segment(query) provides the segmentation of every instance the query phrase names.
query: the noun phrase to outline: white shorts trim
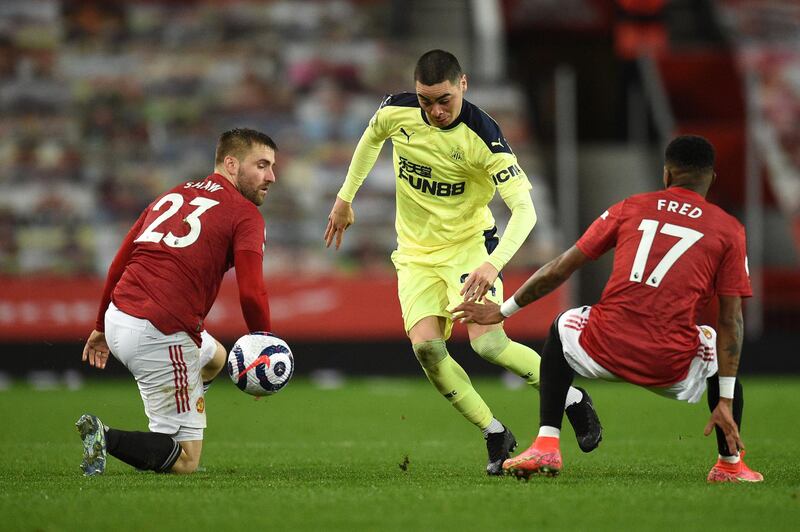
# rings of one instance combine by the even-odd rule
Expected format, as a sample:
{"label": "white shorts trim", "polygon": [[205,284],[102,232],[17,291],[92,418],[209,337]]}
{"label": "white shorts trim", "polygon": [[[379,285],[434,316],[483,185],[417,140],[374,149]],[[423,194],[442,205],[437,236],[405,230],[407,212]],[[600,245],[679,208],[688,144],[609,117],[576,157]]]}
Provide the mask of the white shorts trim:
{"label": "white shorts trim", "polygon": [[[113,354],[132,374],[136,380],[149,422],[149,431],[171,435],[178,441],[202,440],[206,424],[205,403],[200,372],[201,366],[201,351],[188,334],[183,332],[166,335],[162,333],[149,321],[131,316],[121,311],[112,302],[105,314],[105,329],[106,339]],[[207,343],[216,349],[216,343],[211,336],[207,335],[212,340]]]}
{"label": "white shorts trim", "polygon": [[[668,387],[643,387],[653,392],[666,397],[691,403],[699,402],[706,388],[706,379],[718,372],[716,344],[716,331],[710,326],[697,326],[699,342],[698,351],[691,363],[686,378]],[[567,310],[558,318],[557,326],[566,361],[575,372],[588,379],[601,379],[611,381],[619,381],[623,380],[600,365],[584,350],[579,341],[582,331],[588,322],[591,311],[590,305]]]}

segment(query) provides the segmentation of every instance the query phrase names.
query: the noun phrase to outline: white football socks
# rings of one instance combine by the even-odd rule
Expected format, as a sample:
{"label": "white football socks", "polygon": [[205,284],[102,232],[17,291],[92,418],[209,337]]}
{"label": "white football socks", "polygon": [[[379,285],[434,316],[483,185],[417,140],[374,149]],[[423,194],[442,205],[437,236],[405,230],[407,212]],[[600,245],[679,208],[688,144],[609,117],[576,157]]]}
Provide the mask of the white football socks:
{"label": "white football socks", "polygon": [[493,418],[491,422],[487,427],[482,430],[484,437],[486,437],[492,433],[502,433],[505,429],[502,423],[495,418]]}

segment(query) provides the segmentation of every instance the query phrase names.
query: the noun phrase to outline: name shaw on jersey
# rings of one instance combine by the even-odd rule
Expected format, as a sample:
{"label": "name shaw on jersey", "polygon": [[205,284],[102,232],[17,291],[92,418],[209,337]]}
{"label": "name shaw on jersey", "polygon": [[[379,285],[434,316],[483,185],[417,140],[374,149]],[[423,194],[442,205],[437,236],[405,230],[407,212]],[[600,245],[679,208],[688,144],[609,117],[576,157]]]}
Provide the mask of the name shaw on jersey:
{"label": "name shaw on jersey", "polygon": [[199,189],[206,190],[210,192],[215,192],[223,188],[222,185],[217,184],[210,180],[204,180],[206,181],[189,182],[185,184],[184,188],[194,188]]}
{"label": "name shaw on jersey", "polygon": [[432,179],[432,168],[409,161],[406,157],[400,156],[398,178],[407,181],[411,187],[423,193],[441,197],[456,196],[464,193],[465,187],[465,182],[455,183],[449,183],[436,181]]}

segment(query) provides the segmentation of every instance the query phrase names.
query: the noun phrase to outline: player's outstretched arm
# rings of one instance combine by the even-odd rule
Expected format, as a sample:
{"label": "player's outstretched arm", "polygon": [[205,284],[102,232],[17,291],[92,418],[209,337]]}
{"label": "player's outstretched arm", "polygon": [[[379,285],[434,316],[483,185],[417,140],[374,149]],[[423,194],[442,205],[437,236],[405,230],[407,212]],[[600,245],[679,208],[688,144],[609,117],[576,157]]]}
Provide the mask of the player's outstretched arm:
{"label": "player's outstretched arm", "polygon": [[99,369],[105,369],[110,351],[103,331],[93,330],[88,339],[84,347],[82,357],[82,362],[88,362],[90,365]]}
{"label": "player's outstretched arm", "polygon": [[354,222],[354,213],[350,202],[344,200],[337,196],[330,214],[329,213],[328,221],[324,236],[326,247],[330,247],[331,243],[335,240],[335,248],[338,250],[341,244],[344,233]]}
{"label": "player's outstretched arm", "polygon": [[741,296],[726,296],[720,295],[719,300],[719,315],[718,322],[717,351],[719,367],[718,376],[720,380],[720,400],[712,412],[711,417],[705,428],[704,433],[707,437],[711,433],[715,425],[720,427],[726,437],[728,449],[743,449],[744,445],[740,437],[737,426],[732,415],[733,384],[737,374],[743,339],[743,319],[741,307]]}
{"label": "player's outstretched arm", "polygon": [[576,246],[572,246],[571,248],[543,266],[532,275],[515,294],[504,303],[502,307],[490,302],[479,304],[473,301],[466,301],[453,309],[454,317],[464,322],[473,322],[486,325],[500,322],[524,306],[538,299],[551,292],[569,278],[573,272],[590,259]]}

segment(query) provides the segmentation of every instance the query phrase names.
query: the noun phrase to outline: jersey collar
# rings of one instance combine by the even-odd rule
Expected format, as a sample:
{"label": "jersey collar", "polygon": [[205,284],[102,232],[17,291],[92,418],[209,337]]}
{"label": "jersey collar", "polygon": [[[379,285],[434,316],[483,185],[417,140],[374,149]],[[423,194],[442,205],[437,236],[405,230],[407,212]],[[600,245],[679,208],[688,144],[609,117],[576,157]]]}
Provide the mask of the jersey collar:
{"label": "jersey collar", "polygon": [[[445,127],[440,128],[437,126],[433,126],[445,131],[453,129],[463,121],[465,111],[467,103],[465,99],[462,99],[462,106],[458,116],[452,123]],[[431,126],[432,124],[428,121],[427,116],[424,110],[421,107],[420,110],[422,119],[427,125]]]}

